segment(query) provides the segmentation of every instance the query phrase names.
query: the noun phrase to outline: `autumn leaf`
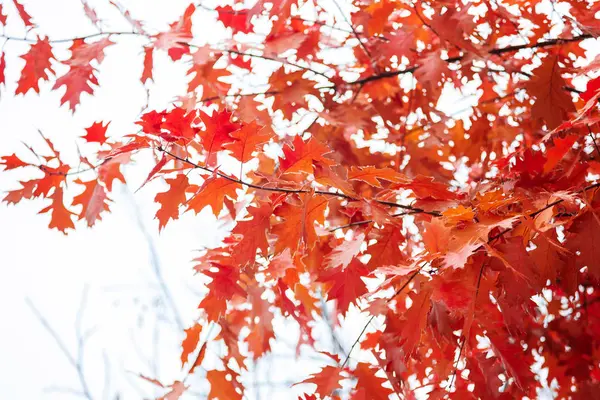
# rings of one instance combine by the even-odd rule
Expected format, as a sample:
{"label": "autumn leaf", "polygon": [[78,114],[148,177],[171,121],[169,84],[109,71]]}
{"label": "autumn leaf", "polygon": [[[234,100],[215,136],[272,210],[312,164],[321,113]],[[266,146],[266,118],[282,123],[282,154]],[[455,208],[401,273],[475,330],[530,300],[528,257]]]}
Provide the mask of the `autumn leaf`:
{"label": "autumn leaf", "polygon": [[273,226],[271,230],[279,239],[275,247],[276,252],[282,252],[286,247],[296,249],[301,242],[308,246],[312,246],[317,240],[317,233],[315,227],[315,223],[323,224],[324,220],[324,213],[327,207],[328,199],[323,196],[314,196],[307,194],[301,197],[302,201],[302,205],[296,205],[289,203],[285,203],[277,208],[276,215],[282,218],[281,222]]}
{"label": "autumn leaf", "polygon": [[242,163],[248,162],[252,157],[253,152],[257,150],[259,145],[268,141],[273,135],[268,130],[268,129],[259,125],[252,121],[250,124],[246,124],[239,129],[230,134],[234,141],[225,144],[224,148],[230,151],[232,156]]}
{"label": "autumn leaf", "polygon": [[272,214],[272,207],[267,203],[262,203],[255,207],[248,207],[248,213],[252,218],[246,218],[238,222],[232,231],[233,235],[241,236],[241,240],[238,242],[233,250],[235,258],[242,263],[253,262],[259,249],[263,255],[268,254],[268,249],[267,232],[270,226],[270,218]]}
{"label": "autumn leaf", "polygon": [[352,374],[357,378],[357,388],[367,394],[369,399],[376,400],[388,400],[389,395],[393,393],[391,389],[381,386],[386,380],[382,378],[375,376],[375,372],[367,363],[359,362]]}
{"label": "autumn leaf", "polygon": [[367,293],[367,289],[362,277],[368,275],[369,271],[360,261],[355,259],[345,268],[340,267],[336,268],[330,268],[322,272],[320,278],[322,282],[327,283],[329,287],[327,291],[328,300],[337,300],[337,308],[342,313],[346,313],[350,304],[356,304],[358,298]]}
{"label": "autumn leaf", "polygon": [[393,266],[399,264],[407,258],[400,248],[400,244],[406,239],[398,227],[388,226],[383,230],[376,232],[376,236],[377,242],[368,247],[367,252],[371,257],[366,265],[371,269]]}
{"label": "autumn leaf", "polygon": [[342,269],[348,266],[353,259],[359,254],[360,250],[365,238],[365,233],[360,233],[354,238],[348,241],[342,242],[339,246],[335,247],[329,255],[327,259],[327,267],[329,268],[341,266]]}
{"label": "autumn leaf", "polygon": [[0,165],[2,165],[3,166],[5,171],[12,170],[18,168],[29,166],[30,164],[24,162],[14,154],[12,154],[12,155],[0,157]]}
{"label": "autumn leaf", "polygon": [[348,179],[362,181],[372,186],[380,188],[382,187],[381,182],[383,180],[391,182],[402,182],[400,181],[408,182],[406,177],[390,168],[377,168],[372,166],[362,167],[356,167],[352,166],[348,175]]}
{"label": "autumn leaf", "polygon": [[107,140],[106,133],[107,129],[111,122],[107,122],[105,126],[102,122],[94,122],[90,127],[86,128],[87,133],[83,138],[88,142],[96,142],[102,144]]}
{"label": "autumn leaf", "polygon": [[445,210],[442,214],[446,222],[450,225],[455,225],[463,221],[467,222],[472,220],[475,216],[475,214],[472,208],[459,205],[459,206]]}
{"label": "autumn leaf", "polygon": [[182,343],[182,351],[181,356],[182,368],[188,360],[188,356],[196,349],[199,342],[200,336],[202,329],[202,325],[195,323],[192,327],[185,329],[185,334],[186,336]]}
{"label": "autumn leaf", "polygon": [[183,382],[179,381],[175,381],[175,382],[167,387],[171,390],[165,394],[157,399],[158,400],[178,400],[184,393],[187,389],[187,387]]}
{"label": "autumn leaf", "polygon": [[236,381],[237,375],[230,370],[227,371],[211,370],[207,372],[207,379],[211,387],[208,397],[209,399],[228,400],[242,400],[242,394],[237,392],[236,389],[239,385]]}
{"label": "autumn leaf", "polygon": [[235,140],[231,135],[231,133],[239,129],[240,125],[235,122],[231,121],[232,114],[228,112],[224,111],[222,112],[214,112],[211,117],[201,112],[201,118],[206,126],[206,129],[200,133],[200,140],[204,149],[207,152],[206,161],[207,166],[215,166],[218,152],[224,149],[224,145]]}
{"label": "autumn leaf", "polygon": [[16,0],[13,0],[13,3],[17,10],[20,18],[24,24],[26,28],[33,28],[35,25],[31,20],[32,17],[27,13],[24,7],[21,3]]}
{"label": "autumn leaf", "polygon": [[96,61],[98,64],[103,61],[105,48],[114,44],[109,38],[105,38],[93,43],[87,43],[81,39],[74,40],[70,49],[71,53],[71,58],[61,62],[70,67],[69,71],[64,75],[56,80],[53,91],[63,86],[67,87],[65,93],[61,99],[61,105],[68,103],[71,110],[73,113],[80,102],[80,97],[82,93],[92,94],[94,89],[92,85],[98,85],[98,81],[96,75],[96,68],[91,65],[92,61]]}
{"label": "autumn leaf", "polygon": [[207,314],[208,321],[218,321],[219,317],[224,314],[227,308],[227,301],[231,300],[236,295],[246,297],[243,289],[238,283],[239,275],[239,271],[228,265],[212,263],[210,270],[202,270],[203,274],[213,279],[207,286],[209,289],[209,293],[200,303],[199,308],[204,309]]}
{"label": "autumn leaf", "polygon": [[4,51],[1,55],[0,53],[0,84],[6,84],[6,78],[5,74],[6,66],[5,54]]}
{"label": "autumn leaf", "polygon": [[580,268],[587,267],[592,275],[597,278],[600,278],[600,265],[597,260],[600,260],[600,218],[595,210],[591,210],[574,220],[572,225],[568,230],[570,238],[566,247],[570,250],[572,254],[580,254],[574,258],[576,265]]}
{"label": "autumn leaf", "polygon": [[545,123],[549,129],[553,129],[557,127],[567,120],[569,113],[576,111],[572,99],[568,92],[563,89],[566,83],[561,74],[558,64],[559,60],[557,55],[550,55],[542,60],[540,67],[534,70],[534,75],[528,83],[527,88],[536,99],[531,109],[532,119],[536,127],[541,128]]}
{"label": "autumn leaf", "polygon": [[142,83],[146,83],[149,80],[153,80],[153,63],[154,65],[153,56],[153,47],[144,46],[143,72],[140,79]]}
{"label": "autumn leaf", "polygon": [[50,43],[47,38],[43,38],[36,41],[25,55],[21,56],[25,61],[25,65],[17,84],[16,94],[24,94],[31,90],[39,94],[39,80],[48,81],[49,77],[48,72],[54,74],[52,67],[51,61],[54,57]]}
{"label": "autumn leaf", "polygon": [[167,51],[170,57],[173,61],[177,61],[185,54],[189,54],[189,47],[184,44],[191,42],[192,36],[192,16],[196,10],[195,5],[190,4],[186,9],[180,19],[170,25],[170,30],[166,32],[162,32],[156,35],[154,44],[155,48]]}
{"label": "autumn leaf", "polygon": [[194,195],[187,203],[188,210],[194,210],[197,215],[205,206],[210,206],[214,215],[218,217],[224,206],[224,201],[226,198],[235,199],[237,198],[237,189],[241,189],[241,185],[234,179],[227,179],[221,176],[215,174],[205,180],[203,184],[198,188],[190,186],[190,190],[193,191]]}
{"label": "autumn leaf", "polygon": [[324,366],[322,370],[301,382],[294,385],[310,383],[316,385],[316,392],[323,398],[330,396],[335,391],[342,388],[340,380],[344,379],[341,368],[336,366]]}
{"label": "autumn leaf", "polygon": [[181,174],[174,178],[168,178],[164,180],[169,186],[169,190],[156,194],[155,201],[160,204],[160,207],[156,214],[156,217],[159,221],[159,230],[162,230],[170,220],[175,220],[179,218],[179,207],[186,202],[186,190],[189,185],[187,175]]}
{"label": "autumn leaf", "polygon": [[389,20],[390,15],[394,11],[396,7],[394,2],[390,1],[379,1],[381,2],[374,3],[365,9],[370,15],[369,21],[367,29],[370,36],[376,35],[384,33],[384,29]]}
{"label": "autumn leaf", "polygon": [[216,10],[218,13],[218,19],[227,27],[232,28],[234,32],[251,33],[253,30],[253,26],[249,22],[247,18],[247,14],[243,11],[238,13],[230,6],[225,6],[223,7],[217,7]]}
{"label": "autumn leaf", "polygon": [[75,183],[84,185],[84,191],[73,198],[73,206],[79,205],[83,206],[79,214],[80,220],[85,218],[89,227],[93,226],[97,220],[101,220],[101,213],[110,211],[108,204],[108,197],[105,188],[96,180],[86,182],[76,179]]}
{"label": "autumn leaf", "polygon": [[70,212],[65,206],[63,198],[63,188],[56,186],[53,193],[49,197],[52,201],[50,205],[41,210],[39,213],[50,213],[51,217],[49,227],[57,229],[65,234],[67,229],[74,229],[75,227],[71,217],[74,213]]}
{"label": "autumn leaf", "polygon": [[150,171],[144,182],[142,184],[138,190],[139,190],[149,182],[157,173],[161,171],[163,167],[167,164],[168,160],[165,153],[163,153],[161,158],[157,163]]}
{"label": "autumn leaf", "polygon": [[280,162],[282,173],[293,173],[304,172],[313,173],[313,162],[319,162],[325,166],[330,166],[334,164],[334,161],[324,156],[331,151],[314,139],[310,139],[306,142],[299,136],[295,136],[292,146],[287,145],[283,148],[284,158],[280,158]]}

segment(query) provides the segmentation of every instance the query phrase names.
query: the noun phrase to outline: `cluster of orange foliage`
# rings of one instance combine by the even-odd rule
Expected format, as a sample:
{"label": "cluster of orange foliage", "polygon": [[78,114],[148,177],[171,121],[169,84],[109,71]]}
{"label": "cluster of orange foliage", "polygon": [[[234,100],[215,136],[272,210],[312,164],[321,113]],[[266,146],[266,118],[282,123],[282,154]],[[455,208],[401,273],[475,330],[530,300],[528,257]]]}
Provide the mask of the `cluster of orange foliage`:
{"label": "cluster of orange foliage", "polygon": [[[339,398],[342,380],[354,380],[351,399],[412,398],[416,381],[433,398],[533,398],[542,386],[551,384],[558,398],[596,398],[600,389],[600,222],[598,112],[600,60],[586,56],[585,46],[598,46],[600,2],[588,1],[447,0],[435,1],[367,0],[318,2],[283,0],[209,7],[191,4],[166,32],[151,32],[131,13],[121,8],[133,31],[97,33],[70,41],[70,57],[56,61],[54,51],[66,41],[46,38],[17,0],[7,2],[0,13],[0,23],[20,18],[28,31],[30,44],[15,94],[40,93],[40,83],[53,82],[50,90],[65,91],[61,101],[73,110],[96,89],[106,47],[117,46],[122,35],[134,35],[145,39],[140,65],[142,85],[154,80],[153,61],[158,56],[189,65],[189,89],[167,109],[146,111],[139,118],[136,132],[113,132],[105,121],[92,124],[83,138],[81,164],[95,177],[82,181],[81,168],[66,164],[49,139],[45,149],[31,148],[40,158],[4,154],[0,163],[6,170],[28,168],[33,177],[5,195],[4,201],[11,204],[38,197],[47,199],[50,227],[66,232],[84,219],[90,227],[107,214],[115,180],[126,183],[122,171],[141,152],[153,153],[157,161],[145,180],[164,179],[169,188],[157,194],[159,230],[172,223],[182,214],[210,207],[216,218],[236,221],[221,247],[208,250],[196,261],[196,272],[211,278],[198,321],[186,331],[181,361],[189,373],[202,364],[206,345],[199,340],[204,326],[214,322],[228,351],[220,366],[208,372],[211,399],[242,399],[244,388],[238,379],[249,358],[258,359],[268,353],[275,337],[272,322],[276,315],[296,321],[302,333],[299,346],[315,346],[311,328],[321,317],[319,295],[336,305],[336,321],[353,306],[383,322],[384,329],[363,332],[347,354],[331,355],[331,362],[305,381],[306,398]],[[225,43],[205,43],[192,24],[196,14],[212,12],[230,35]],[[472,96],[474,105],[453,116],[440,111],[437,104],[453,90]],[[169,390],[165,398],[176,399],[188,388],[182,380],[169,385],[153,381]],[[234,83],[250,75],[265,90],[250,93]],[[84,12],[96,27],[102,21],[86,2]],[[63,75],[54,78],[53,62],[69,67]],[[224,173],[223,162],[237,165],[237,174]],[[65,205],[66,185],[76,196]],[[0,80],[4,81],[4,53],[0,59]]]}

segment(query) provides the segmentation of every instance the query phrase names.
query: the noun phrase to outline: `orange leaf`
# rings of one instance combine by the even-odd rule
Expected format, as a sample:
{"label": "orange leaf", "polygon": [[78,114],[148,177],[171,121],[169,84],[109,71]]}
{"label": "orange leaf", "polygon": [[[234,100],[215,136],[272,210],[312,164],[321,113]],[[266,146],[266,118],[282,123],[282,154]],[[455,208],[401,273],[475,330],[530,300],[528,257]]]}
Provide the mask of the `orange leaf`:
{"label": "orange leaf", "polygon": [[49,225],[50,228],[55,228],[66,234],[66,229],[75,229],[71,216],[73,213],[66,209],[63,199],[63,189],[58,185],[54,190],[53,194],[48,197],[53,201],[50,205],[41,210],[39,213],[51,212],[51,219]]}
{"label": "orange leaf", "polygon": [[360,361],[357,365],[353,373],[357,380],[357,389],[364,391],[368,399],[373,400],[388,400],[393,391],[387,387],[383,387],[382,384],[386,382],[386,379],[375,376],[376,371],[367,364]]}
{"label": "orange leaf", "polygon": [[155,201],[161,205],[155,216],[159,221],[159,230],[161,230],[165,227],[169,220],[175,220],[179,218],[179,207],[186,202],[186,190],[188,186],[188,179],[186,175],[180,174],[175,178],[169,179],[165,179],[165,182],[171,187],[165,192],[158,193],[155,198]]}
{"label": "orange leaf", "polygon": [[186,336],[182,343],[182,351],[181,356],[182,368],[188,360],[189,354],[193,352],[196,348],[199,342],[200,336],[202,329],[202,325],[195,323],[192,327],[185,329]]}
{"label": "orange leaf", "polygon": [[325,366],[322,370],[301,382],[294,385],[310,383],[316,385],[316,391],[323,399],[329,396],[336,390],[341,389],[340,379],[341,380],[345,378],[341,375],[342,369],[337,366]]}
{"label": "orange leaf", "polygon": [[226,198],[237,199],[236,189],[241,189],[241,185],[234,180],[226,179],[215,174],[214,175],[205,180],[201,187],[197,190],[192,198],[187,202],[188,210],[191,209],[198,213],[206,206],[210,206],[215,216],[218,217],[224,206]]}
{"label": "orange leaf", "polygon": [[369,184],[370,185],[376,187],[381,188],[381,180],[384,180],[392,182],[409,182],[407,178],[404,175],[397,172],[390,168],[377,168],[372,166],[362,167],[358,167],[352,166],[348,175],[348,180],[359,180]]}
{"label": "orange leaf", "polygon": [[19,159],[16,155],[17,154],[12,154],[12,155],[0,157],[0,165],[4,165],[4,170],[10,170],[22,167],[28,166],[31,164],[28,164]]}
{"label": "orange leaf", "polygon": [[210,391],[208,397],[209,400],[213,399],[224,400],[242,400],[242,393],[239,393],[236,389],[241,389],[241,385],[237,381],[237,374],[231,370],[223,371],[211,370],[207,372],[207,379],[210,384]]}
{"label": "orange leaf", "polygon": [[246,124],[239,129],[231,133],[231,136],[236,140],[225,144],[224,148],[230,150],[232,156],[242,163],[249,161],[252,157],[252,153],[257,150],[258,145],[265,143],[272,137],[272,133],[270,132],[268,127],[263,127],[253,122]]}
{"label": "orange leaf", "polygon": [[313,162],[317,161],[326,166],[330,166],[336,163],[332,160],[323,156],[331,152],[332,151],[312,137],[305,143],[300,136],[296,136],[293,142],[293,146],[287,145],[283,147],[284,159],[280,158],[281,169],[283,173],[293,173],[302,172],[313,173]]}

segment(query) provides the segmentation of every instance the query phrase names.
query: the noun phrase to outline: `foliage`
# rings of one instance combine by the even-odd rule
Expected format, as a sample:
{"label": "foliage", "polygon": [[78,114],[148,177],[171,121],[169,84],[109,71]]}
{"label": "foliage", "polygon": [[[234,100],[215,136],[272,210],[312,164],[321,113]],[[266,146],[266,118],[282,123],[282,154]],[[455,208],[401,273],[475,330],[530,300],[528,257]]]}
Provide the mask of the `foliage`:
{"label": "foliage", "polygon": [[[111,2],[131,24],[132,31],[96,33],[66,41],[49,39],[17,0],[3,4],[0,20],[21,19],[30,39],[8,38],[32,42],[16,86],[16,95],[55,89],[73,112],[95,92],[105,53],[127,35],[144,39],[139,58],[142,86],[158,78],[154,66],[157,56],[188,65],[189,87],[167,110],[145,110],[138,119],[136,132],[115,132],[107,121],[92,123],[81,141],[80,166],[70,165],[47,137],[43,148],[29,147],[30,153],[2,155],[3,170],[28,169],[33,177],[4,195],[5,203],[16,204],[32,198],[46,198],[51,227],[65,233],[77,226],[97,224],[108,213],[115,181],[125,183],[122,171],[141,153],[152,153],[157,161],[144,180],[165,179],[165,190],[156,194],[158,228],[165,229],[184,213],[198,213],[209,206],[217,219],[236,221],[221,247],[208,250],[194,262],[197,273],[211,278],[206,296],[199,305],[202,316],[185,331],[181,361],[190,374],[203,363],[206,325],[215,324],[228,351],[219,368],[207,372],[211,398],[241,400],[244,388],[237,378],[249,359],[259,359],[269,352],[274,336],[273,320],[277,315],[296,321],[302,333],[298,346],[313,346],[313,322],[324,317],[317,304],[321,296],[336,305],[336,322],[353,306],[384,323],[382,331],[366,327],[347,354],[330,355],[331,362],[303,382],[307,398],[337,398],[343,381],[353,382],[352,399],[410,398],[418,385],[433,398],[534,398],[539,389],[551,383],[558,398],[589,398],[600,389],[599,349],[600,209],[597,133],[600,61],[586,56],[585,46],[597,44],[599,3],[588,1],[401,1],[305,2],[300,0],[223,4],[215,8],[190,4],[164,32],[153,32],[126,10]],[[210,12],[228,31],[227,43],[211,43],[193,23],[199,14]],[[460,94],[470,96],[473,105],[453,115],[438,108]],[[188,389],[185,380],[167,384],[145,378],[169,390],[164,399],[176,399]],[[84,13],[96,27],[103,19],[85,2]],[[85,170],[94,172],[96,178],[84,181],[78,176]],[[249,76],[262,91],[247,92]],[[0,76],[4,84],[5,55],[1,55]],[[68,45],[69,57],[57,59]]]}

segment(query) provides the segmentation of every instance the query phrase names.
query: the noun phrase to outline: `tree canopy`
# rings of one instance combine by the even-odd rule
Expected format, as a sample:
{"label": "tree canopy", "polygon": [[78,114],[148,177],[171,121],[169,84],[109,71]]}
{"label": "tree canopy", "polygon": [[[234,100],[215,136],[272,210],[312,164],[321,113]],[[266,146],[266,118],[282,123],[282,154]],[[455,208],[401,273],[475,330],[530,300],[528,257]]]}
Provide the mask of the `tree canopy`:
{"label": "tree canopy", "polygon": [[[412,398],[419,387],[431,398],[535,398],[542,387],[551,387],[557,398],[596,398],[600,385],[600,214],[598,133],[600,86],[600,60],[593,51],[598,45],[600,2],[568,0],[478,0],[474,1],[336,0],[219,1],[189,4],[166,28],[158,31],[117,2],[107,1],[129,24],[129,30],[110,30],[101,12],[82,0],[81,17],[89,19],[90,33],[58,38],[44,36],[44,28],[19,0],[0,5],[0,24],[20,23],[21,35],[3,30],[2,39],[30,44],[19,65],[5,65],[6,45],[0,58],[0,82],[16,96],[61,92],[60,105],[76,113],[81,104],[91,102],[100,85],[105,55],[125,40],[136,39],[140,50],[121,62],[139,64],[139,84],[152,93],[152,82],[160,78],[157,62],[180,64],[187,70],[188,86],[163,109],[144,108],[131,131],[111,130],[110,120],[91,121],[83,134],[72,134],[80,151],[75,162],[41,130],[42,139],[0,159],[4,171],[27,171],[28,177],[3,195],[3,202],[16,205],[38,197],[46,200],[40,217],[49,219],[49,227],[65,234],[110,219],[111,194],[140,154],[152,154],[156,162],[142,181],[126,182],[137,189],[154,180],[164,180],[164,190],[154,194],[158,230],[168,229],[184,213],[199,213],[208,206],[215,217],[233,226],[220,247],[207,249],[194,262],[196,272],[210,278],[197,321],[191,322],[182,343],[181,364],[189,376],[202,364],[207,343],[199,338],[212,325],[227,350],[221,364],[207,372],[211,399],[241,399],[245,390],[239,378],[249,361],[266,356],[275,340],[273,318],[294,320],[301,332],[298,348],[316,345],[312,333],[316,321],[324,318],[319,301],[335,304],[334,324],[344,319],[350,307],[369,315],[368,324],[341,354],[325,353],[330,361],[303,381],[304,399],[339,398],[343,382],[351,384],[351,399]],[[166,388],[165,399],[177,399],[189,388],[185,381],[153,382]],[[219,21],[221,32],[214,36],[198,22],[201,17]],[[17,82],[7,82],[4,68],[20,70]],[[370,324],[374,319],[383,323],[380,331]],[[111,96],[128,96],[112,87]]]}

